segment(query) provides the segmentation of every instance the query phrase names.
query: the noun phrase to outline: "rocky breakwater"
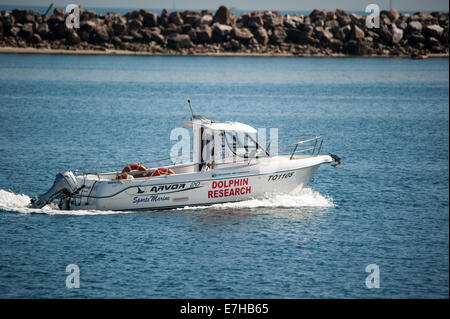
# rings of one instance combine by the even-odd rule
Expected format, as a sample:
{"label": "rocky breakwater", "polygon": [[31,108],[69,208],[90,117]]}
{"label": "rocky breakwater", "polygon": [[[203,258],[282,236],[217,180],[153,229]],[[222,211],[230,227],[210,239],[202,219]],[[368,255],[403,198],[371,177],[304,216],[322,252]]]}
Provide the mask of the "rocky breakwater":
{"label": "rocky breakwater", "polygon": [[348,13],[339,9],[334,12],[314,9],[309,15],[282,15],[275,11],[244,13],[238,17],[234,15],[225,7],[221,5],[215,13],[208,10],[175,12],[162,11],[161,15],[145,10],[138,10],[122,15],[115,13],[99,15],[93,11],[80,9],[79,28],[68,28],[65,23],[67,15],[63,10],[56,8],[51,15],[28,10],[0,11],[0,47],[47,49],[46,52],[53,49],[73,51],[94,50],[108,52],[118,51],[162,55],[251,54],[258,55],[354,55],[405,56],[415,52],[422,54],[449,54],[448,21],[448,13],[435,12],[431,13],[421,12],[410,14],[399,13],[397,10],[381,11],[378,28],[366,28],[366,17]]}

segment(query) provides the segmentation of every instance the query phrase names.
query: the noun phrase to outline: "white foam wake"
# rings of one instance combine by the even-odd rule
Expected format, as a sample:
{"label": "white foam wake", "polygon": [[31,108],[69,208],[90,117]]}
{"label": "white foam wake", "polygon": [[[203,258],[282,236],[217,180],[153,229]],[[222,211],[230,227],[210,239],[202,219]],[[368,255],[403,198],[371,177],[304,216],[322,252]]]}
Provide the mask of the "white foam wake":
{"label": "white foam wake", "polygon": [[88,215],[109,214],[113,214],[124,213],[126,212],[107,211],[85,210],[67,211],[54,208],[49,205],[45,206],[41,209],[31,208],[27,207],[30,203],[30,197],[26,195],[22,194],[17,194],[0,189],[0,210],[16,212],[25,214],[38,213],[42,213],[50,215]]}
{"label": "white foam wake", "polygon": [[[264,208],[305,208],[309,207],[330,208],[335,206],[331,197],[321,195],[320,193],[309,188],[305,188],[295,193],[285,194],[269,194],[263,197],[237,202],[232,202],[219,204],[215,204],[211,206],[206,206],[194,207],[197,208],[222,208],[226,209],[231,208],[241,209]],[[193,209],[193,207],[186,207],[182,209]]]}
{"label": "white foam wake", "polygon": [[[180,209],[185,209],[230,208],[242,209],[243,208],[293,208],[316,207],[329,208],[335,206],[331,198],[321,195],[320,193],[309,188],[306,188],[296,193],[290,194],[274,194],[259,198],[251,199],[246,201],[217,204],[210,206],[185,207]],[[70,211],[60,210],[48,205],[40,209],[26,207],[30,204],[30,197],[23,194],[17,194],[0,189],[0,210],[17,212],[25,214],[36,213],[42,213],[50,215],[89,215],[110,214],[130,213],[132,212],[119,211],[78,210]]]}

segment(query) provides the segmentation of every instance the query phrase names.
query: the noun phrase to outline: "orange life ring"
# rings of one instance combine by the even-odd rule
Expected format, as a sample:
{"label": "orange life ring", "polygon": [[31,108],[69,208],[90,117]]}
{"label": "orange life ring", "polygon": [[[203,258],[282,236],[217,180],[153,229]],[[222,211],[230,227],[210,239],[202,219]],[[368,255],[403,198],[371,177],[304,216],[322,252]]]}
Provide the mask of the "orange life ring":
{"label": "orange life ring", "polygon": [[147,173],[149,174],[144,175],[144,177],[154,177],[162,175],[172,175],[176,173],[172,170],[165,167],[161,167],[152,172]]}
{"label": "orange life ring", "polygon": [[121,173],[118,177],[118,179],[127,179],[128,177],[128,173],[132,171],[139,171],[144,172],[148,170],[141,164],[135,163],[127,165],[124,169],[123,169]]}
{"label": "orange life ring", "polygon": [[148,170],[141,164],[137,163],[133,163],[126,166],[122,171],[122,173],[128,173],[133,170],[144,171]]}

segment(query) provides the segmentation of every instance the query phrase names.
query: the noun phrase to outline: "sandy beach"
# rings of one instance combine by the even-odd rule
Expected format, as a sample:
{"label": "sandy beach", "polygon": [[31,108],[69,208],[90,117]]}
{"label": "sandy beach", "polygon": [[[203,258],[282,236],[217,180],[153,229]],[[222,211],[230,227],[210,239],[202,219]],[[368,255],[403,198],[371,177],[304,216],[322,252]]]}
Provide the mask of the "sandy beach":
{"label": "sandy beach", "polygon": [[[216,52],[184,54],[178,52],[170,54],[171,53],[159,53],[144,51],[133,51],[113,49],[95,50],[80,50],[74,49],[68,50],[60,49],[34,48],[0,47],[0,54],[51,54],[74,55],[127,55],[150,56],[207,56],[230,57],[309,57],[337,57],[348,58],[355,57],[357,56],[338,53],[336,53],[329,55],[320,54],[308,55],[301,55],[285,53],[265,53],[225,52]],[[364,55],[356,57],[379,58],[411,58],[407,55]],[[446,53],[447,54],[429,54],[428,57],[433,58],[448,58],[450,54]]]}

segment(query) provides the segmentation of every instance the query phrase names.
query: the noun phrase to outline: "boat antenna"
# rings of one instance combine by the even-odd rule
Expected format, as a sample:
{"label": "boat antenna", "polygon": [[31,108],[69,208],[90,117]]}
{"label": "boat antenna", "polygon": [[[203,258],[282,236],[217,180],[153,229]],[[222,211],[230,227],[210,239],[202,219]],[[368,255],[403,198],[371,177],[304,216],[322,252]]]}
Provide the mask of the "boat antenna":
{"label": "boat antenna", "polygon": [[187,100],[190,110],[191,114],[191,122],[194,119],[198,119],[202,121],[206,121],[210,123],[211,123],[211,121],[203,117],[198,115],[194,115],[191,104],[190,99],[189,97]]}
{"label": "boat antenna", "polygon": [[188,98],[187,101],[190,109],[191,115],[191,121],[192,121],[194,117],[195,119],[194,113],[193,115],[193,110],[192,110],[190,98]]}
{"label": "boat antenna", "polygon": [[43,13],[44,17],[50,10],[53,6],[55,4],[51,3],[44,14]]}

